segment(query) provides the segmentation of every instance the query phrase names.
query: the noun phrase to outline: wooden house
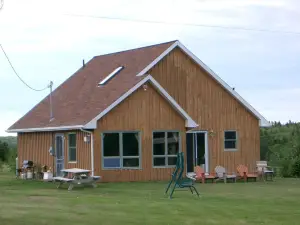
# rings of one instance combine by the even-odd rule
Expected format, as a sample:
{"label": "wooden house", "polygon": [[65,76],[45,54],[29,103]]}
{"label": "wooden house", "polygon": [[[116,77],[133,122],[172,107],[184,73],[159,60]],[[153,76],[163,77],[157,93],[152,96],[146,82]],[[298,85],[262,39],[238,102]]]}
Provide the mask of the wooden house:
{"label": "wooden house", "polygon": [[[18,134],[18,155],[20,164],[23,160],[30,160],[53,167],[57,175],[62,168],[79,168],[90,169],[94,175],[101,175],[106,182],[163,180],[169,179],[176,161],[176,153],[182,150],[185,154],[185,163],[187,172],[193,171],[195,165],[202,165],[207,172],[212,172],[216,165],[222,165],[230,172],[235,172],[238,164],[246,164],[252,171],[255,167],[255,162],[260,159],[260,126],[270,126],[269,122],[197,57],[177,40],[155,45],[94,57],[74,74],[52,92],[53,119],[49,115],[49,95],[7,130]],[[49,155],[49,148],[54,150],[54,156]]]}

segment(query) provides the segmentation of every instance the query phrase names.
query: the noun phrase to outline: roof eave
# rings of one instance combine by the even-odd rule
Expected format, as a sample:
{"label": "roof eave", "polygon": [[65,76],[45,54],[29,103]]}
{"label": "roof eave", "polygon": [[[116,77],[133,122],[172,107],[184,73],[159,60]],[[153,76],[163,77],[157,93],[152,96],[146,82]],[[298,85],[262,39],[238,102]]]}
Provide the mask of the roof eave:
{"label": "roof eave", "polygon": [[185,127],[188,128],[195,128],[199,126],[198,124],[193,121],[189,120],[186,120]]}
{"label": "roof eave", "polygon": [[80,129],[85,127],[82,125],[73,125],[71,126],[66,126],[50,127],[32,128],[27,128],[13,129],[9,129],[5,131],[8,133],[16,133],[31,132],[35,132],[58,131],[71,130],[75,130]]}
{"label": "roof eave", "polygon": [[263,118],[264,119],[260,119],[259,122],[259,126],[262,127],[271,127],[272,125],[270,122]]}

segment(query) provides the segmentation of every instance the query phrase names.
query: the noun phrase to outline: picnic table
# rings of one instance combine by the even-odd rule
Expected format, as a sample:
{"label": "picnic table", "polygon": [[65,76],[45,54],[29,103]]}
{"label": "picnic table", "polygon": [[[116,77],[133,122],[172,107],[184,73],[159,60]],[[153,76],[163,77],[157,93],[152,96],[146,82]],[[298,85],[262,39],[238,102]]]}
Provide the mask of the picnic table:
{"label": "picnic table", "polygon": [[57,188],[59,188],[64,184],[69,184],[68,191],[71,191],[75,185],[92,185],[94,188],[98,186],[97,185],[96,182],[101,179],[101,176],[90,176],[90,170],[75,168],[71,168],[73,169],[64,169],[60,171],[63,173],[63,176],[59,176],[53,177],[53,181],[56,182],[58,182]]}

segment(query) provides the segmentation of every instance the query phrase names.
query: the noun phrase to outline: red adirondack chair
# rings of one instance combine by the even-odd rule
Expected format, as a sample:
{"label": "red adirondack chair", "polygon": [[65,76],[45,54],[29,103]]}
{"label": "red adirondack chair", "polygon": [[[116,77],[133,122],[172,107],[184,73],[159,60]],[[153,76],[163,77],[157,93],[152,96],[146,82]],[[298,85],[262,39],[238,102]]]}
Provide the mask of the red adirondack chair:
{"label": "red adirondack chair", "polygon": [[205,175],[205,172],[203,168],[199,166],[196,166],[194,169],[194,170],[196,174],[196,180],[201,180],[201,183],[205,183],[206,180],[212,180],[212,182],[214,182],[216,177],[212,175]]}
{"label": "red adirondack chair", "polygon": [[256,182],[258,176],[257,175],[257,174],[252,173],[254,174],[252,174],[248,172],[248,168],[244,165],[240,165],[237,167],[237,171],[238,173],[240,178],[245,180],[243,181],[246,182],[249,180],[247,179],[255,179]]}

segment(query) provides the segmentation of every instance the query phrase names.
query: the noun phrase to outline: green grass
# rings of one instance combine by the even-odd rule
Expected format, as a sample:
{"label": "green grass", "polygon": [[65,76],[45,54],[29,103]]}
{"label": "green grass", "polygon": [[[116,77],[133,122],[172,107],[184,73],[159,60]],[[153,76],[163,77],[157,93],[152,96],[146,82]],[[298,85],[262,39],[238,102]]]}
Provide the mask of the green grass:
{"label": "green grass", "polygon": [[100,183],[97,188],[75,188],[69,193],[66,188],[57,190],[53,183],[17,180],[11,175],[0,174],[0,225],[41,225],[45,224],[76,225],[95,224],[100,225],[114,225],[137,224],[141,225],[154,224],[173,225],[196,224],[211,224],[215,225],[222,224],[234,225],[239,224],[268,224],[273,225],[284,224],[291,225],[300,223],[300,181],[296,179],[277,179],[273,182],[268,182],[225,184],[221,183],[213,184],[196,184],[201,195],[200,199],[186,190],[175,191],[172,201],[163,195],[167,182],[147,183]]}

